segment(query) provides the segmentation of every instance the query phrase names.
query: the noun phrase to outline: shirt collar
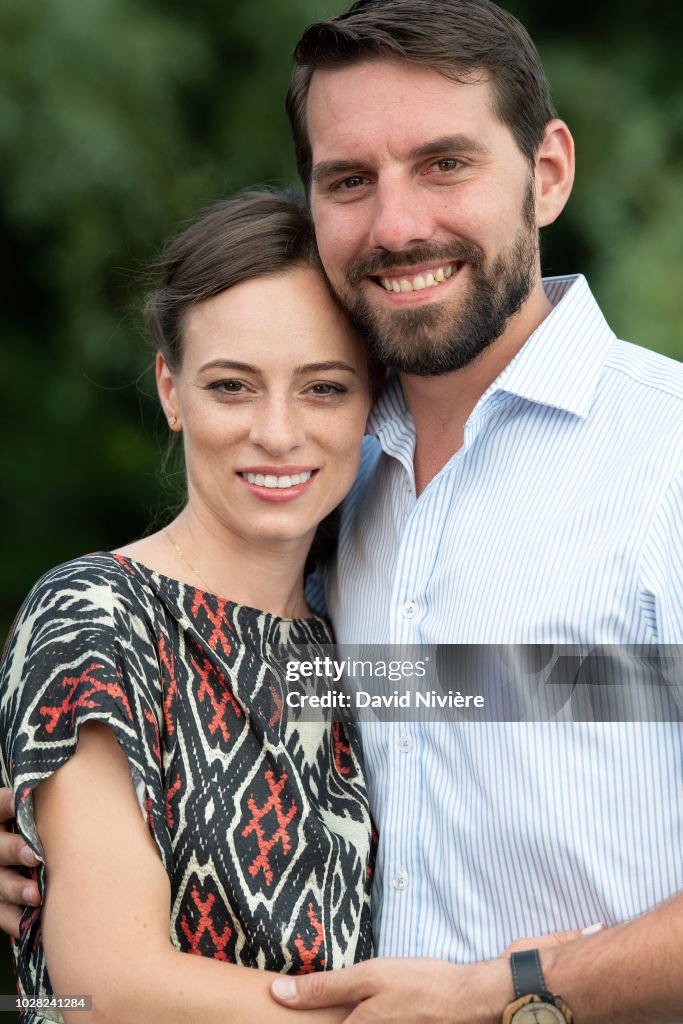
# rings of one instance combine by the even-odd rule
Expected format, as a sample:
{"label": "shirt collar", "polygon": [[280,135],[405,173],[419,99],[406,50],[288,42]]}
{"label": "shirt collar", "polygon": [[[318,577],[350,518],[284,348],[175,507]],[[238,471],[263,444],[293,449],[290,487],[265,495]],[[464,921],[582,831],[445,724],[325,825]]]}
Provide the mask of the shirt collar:
{"label": "shirt collar", "polygon": [[[544,278],[544,289],[553,309],[478,402],[479,409],[497,392],[513,394],[532,402],[562,409],[583,418],[587,416],[599,379],[615,336],[605,319],[583,275]],[[384,390],[369,418],[367,432],[376,435],[393,421],[397,427],[412,419],[397,373],[390,373]]]}
{"label": "shirt collar", "polygon": [[583,418],[587,416],[602,372],[615,336],[605,319],[583,275],[544,278],[544,289],[553,309],[491,386],[487,393],[502,391],[516,395],[532,402],[561,409]]}
{"label": "shirt collar", "polygon": [[408,423],[412,424],[412,416],[400,380],[399,373],[392,369],[388,371],[386,380],[381,394],[369,415],[365,432],[370,435],[377,435],[387,426],[394,422],[399,428],[403,424]]}

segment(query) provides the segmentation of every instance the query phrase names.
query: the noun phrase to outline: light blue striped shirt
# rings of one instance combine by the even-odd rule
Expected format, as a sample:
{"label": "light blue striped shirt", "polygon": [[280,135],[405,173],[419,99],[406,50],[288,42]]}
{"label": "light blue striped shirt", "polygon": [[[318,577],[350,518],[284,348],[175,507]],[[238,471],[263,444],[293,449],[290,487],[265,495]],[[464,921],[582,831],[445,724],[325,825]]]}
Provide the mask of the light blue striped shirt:
{"label": "light blue striped shirt", "polygon": [[[413,470],[414,427],[398,378],[392,378],[372,417],[359,477],[344,507],[337,566],[327,582],[327,601],[339,643],[683,643],[683,366],[615,338],[582,277],[550,279],[544,283],[554,309],[478,402],[466,425],[463,445],[416,500]],[[363,725],[363,740],[371,799],[381,837],[374,900],[379,955],[436,956],[464,962],[495,956],[515,937],[626,920],[683,888],[683,730],[675,723],[427,723]]]}

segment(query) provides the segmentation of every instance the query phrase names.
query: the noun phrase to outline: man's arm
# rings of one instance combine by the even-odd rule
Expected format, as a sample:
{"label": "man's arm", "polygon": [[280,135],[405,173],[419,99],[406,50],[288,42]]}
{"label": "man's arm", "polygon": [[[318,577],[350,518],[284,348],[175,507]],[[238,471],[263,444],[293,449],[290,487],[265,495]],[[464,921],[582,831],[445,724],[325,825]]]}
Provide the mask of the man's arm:
{"label": "man's arm", "polygon": [[[629,923],[541,951],[541,961],[547,989],[569,1003],[579,1024],[603,1024],[617,1020],[621,1024],[682,1024],[683,1015],[683,893]],[[500,1024],[503,1008],[513,997],[511,970],[506,958],[469,965],[456,965],[437,960],[380,959],[315,977],[277,979],[272,986],[274,996],[283,1004],[301,1009],[361,1001],[344,1024],[391,1022],[409,1024]]]}
{"label": "man's arm", "polygon": [[35,906],[39,905],[40,899],[37,883],[27,878],[18,871],[19,867],[36,867],[38,863],[33,853],[21,836],[11,833],[7,823],[14,819],[14,809],[11,788],[0,788],[0,930],[17,938],[19,934],[19,921],[24,907],[28,905]]}

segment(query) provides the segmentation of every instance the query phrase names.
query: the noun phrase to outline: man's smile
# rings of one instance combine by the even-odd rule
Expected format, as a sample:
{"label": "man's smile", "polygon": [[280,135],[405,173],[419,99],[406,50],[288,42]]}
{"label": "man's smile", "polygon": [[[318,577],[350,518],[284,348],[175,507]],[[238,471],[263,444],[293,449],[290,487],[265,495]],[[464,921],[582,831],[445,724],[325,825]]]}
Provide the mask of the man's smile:
{"label": "man's smile", "polygon": [[463,265],[463,261],[454,261],[423,268],[414,268],[410,270],[401,271],[388,275],[381,275],[373,276],[372,280],[389,292],[398,293],[407,293],[437,288],[451,278],[453,274],[458,272]]}

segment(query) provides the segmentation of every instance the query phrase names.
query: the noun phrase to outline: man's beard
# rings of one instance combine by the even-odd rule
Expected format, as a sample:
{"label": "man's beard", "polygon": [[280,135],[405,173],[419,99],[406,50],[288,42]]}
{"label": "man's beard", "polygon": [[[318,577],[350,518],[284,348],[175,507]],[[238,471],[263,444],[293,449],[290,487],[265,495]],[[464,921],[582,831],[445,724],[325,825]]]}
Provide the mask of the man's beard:
{"label": "man's beard", "polygon": [[[448,245],[436,246],[425,243],[400,253],[384,252],[360,257],[347,269],[345,289],[336,293],[354,325],[366,342],[371,356],[386,366],[410,375],[435,376],[459,370],[466,366],[503,334],[511,318],[520,311],[534,284],[537,261],[537,237],[533,217],[534,203],[533,190],[530,185],[523,207],[523,222],[510,249],[495,259],[487,270],[482,249],[473,243],[455,240]],[[372,306],[366,297],[357,291],[357,283],[370,276],[381,277],[395,269],[423,264],[442,265],[463,261],[471,278],[468,287],[452,301],[435,302],[409,309],[384,310]]]}

